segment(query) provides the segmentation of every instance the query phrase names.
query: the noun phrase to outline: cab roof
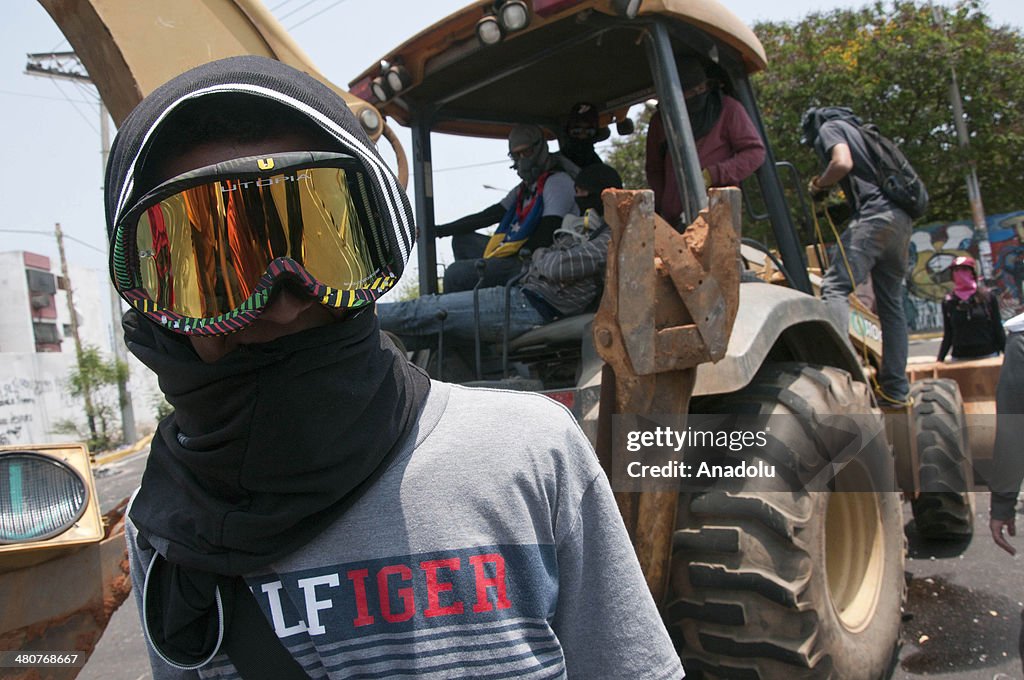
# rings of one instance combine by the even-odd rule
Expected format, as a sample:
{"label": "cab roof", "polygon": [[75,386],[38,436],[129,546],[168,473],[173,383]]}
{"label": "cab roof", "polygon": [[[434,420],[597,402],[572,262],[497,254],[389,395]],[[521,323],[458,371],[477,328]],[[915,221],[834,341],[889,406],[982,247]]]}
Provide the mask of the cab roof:
{"label": "cab roof", "polygon": [[[610,0],[545,2],[557,11],[545,11],[538,0],[528,0],[532,10],[529,25],[494,45],[482,45],[475,35],[476,23],[494,8],[494,0],[478,0],[432,25],[384,55],[380,61],[403,66],[411,84],[377,107],[403,125],[410,125],[418,115],[430,118],[432,130],[478,136],[505,137],[510,124],[527,121],[550,126],[564,119],[573,103],[582,100],[593,102],[601,112],[602,125],[623,116],[629,106],[655,96],[644,45],[644,35],[654,19],[663,19],[667,24],[676,56],[700,56],[722,80],[763,69],[767,61],[761,42],[741,20],[715,0],[644,0],[635,19],[617,16]],[[379,61],[349,83],[353,94],[376,103],[369,82],[383,73]]]}

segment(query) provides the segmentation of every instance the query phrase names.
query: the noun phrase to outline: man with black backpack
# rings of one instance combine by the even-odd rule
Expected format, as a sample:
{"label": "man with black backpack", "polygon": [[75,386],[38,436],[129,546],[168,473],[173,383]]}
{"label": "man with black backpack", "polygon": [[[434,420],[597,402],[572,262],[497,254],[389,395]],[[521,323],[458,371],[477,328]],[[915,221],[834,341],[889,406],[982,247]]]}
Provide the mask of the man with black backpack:
{"label": "man with black backpack", "polygon": [[844,336],[848,330],[849,294],[871,276],[882,332],[882,362],[878,376],[877,396],[881,405],[898,407],[905,403],[910,388],[905,373],[908,350],[907,326],[903,304],[903,290],[912,220],[914,213],[922,213],[927,203],[927,195],[919,179],[894,144],[880,135],[874,126],[866,125],[848,108],[840,107],[810,108],[802,117],[803,143],[814,148],[826,168],[811,180],[808,189],[815,199],[821,199],[838,183],[852,210],[851,221],[839,241],[839,254],[826,273],[822,285],[822,299],[827,304]]}

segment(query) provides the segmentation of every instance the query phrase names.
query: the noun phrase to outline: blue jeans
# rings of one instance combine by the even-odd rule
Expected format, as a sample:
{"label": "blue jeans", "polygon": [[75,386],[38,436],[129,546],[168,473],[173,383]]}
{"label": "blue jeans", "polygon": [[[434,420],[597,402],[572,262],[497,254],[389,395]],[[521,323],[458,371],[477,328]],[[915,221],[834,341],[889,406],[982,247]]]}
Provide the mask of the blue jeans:
{"label": "blue jeans", "polygon": [[[435,345],[442,323],[438,317],[441,310],[446,312],[443,324],[445,339],[459,343],[473,343],[475,326],[472,290],[438,295],[427,295],[413,300],[393,303],[380,303],[376,305],[381,328],[399,336],[411,350]],[[503,286],[479,289],[480,329],[481,341],[491,343],[502,342],[505,307]],[[510,339],[546,323],[545,319],[525,297],[520,287],[514,285],[510,290]]]}
{"label": "blue jeans", "polygon": [[848,334],[849,318],[849,295],[855,287],[871,277],[882,334],[882,358],[877,380],[885,397],[898,402],[905,400],[909,392],[909,384],[905,374],[908,351],[908,331],[904,308],[904,284],[912,219],[900,209],[854,219],[840,238],[856,283],[851,283],[846,264],[840,252],[826,273],[822,285],[822,297],[845,338]]}
{"label": "blue jeans", "polygon": [[[479,279],[478,262],[482,257],[491,236],[474,233],[453,236],[452,246],[455,261],[446,267],[443,282],[445,292],[450,293],[473,290]],[[484,279],[481,287],[502,286],[523,269],[523,263],[518,257],[489,258],[485,260]]]}

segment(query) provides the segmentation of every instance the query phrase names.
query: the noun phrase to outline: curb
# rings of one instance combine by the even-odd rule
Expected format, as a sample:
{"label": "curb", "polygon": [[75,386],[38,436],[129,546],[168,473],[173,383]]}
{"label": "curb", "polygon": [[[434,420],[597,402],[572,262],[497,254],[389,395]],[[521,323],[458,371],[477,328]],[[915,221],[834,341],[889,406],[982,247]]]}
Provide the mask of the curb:
{"label": "curb", "polygon": [[150,445],[154,435],[151,434],[144,437],[128,448],[115,451],[102,453],[92,456],[92,465],[103,465],[115,462],[137,453]]}

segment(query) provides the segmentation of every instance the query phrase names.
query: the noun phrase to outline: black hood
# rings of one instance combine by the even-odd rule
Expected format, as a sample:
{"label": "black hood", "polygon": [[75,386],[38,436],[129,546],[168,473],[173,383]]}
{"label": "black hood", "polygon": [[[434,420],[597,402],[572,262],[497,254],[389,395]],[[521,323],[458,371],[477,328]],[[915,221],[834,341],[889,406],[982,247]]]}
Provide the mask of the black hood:
{"label": "black hood", "polygon": [[108,239],[112,236],[114,227],[125,213],[150,187],[135,187],[136,170],[143,166],[149,145],[163,121],[180,106],[206,96],[230,94],[263,98],[276,102],[307,117],[337,141],[341,150],[352,154],[362,162],[370,176],[376,179],[372,186],[375,196],[387,223],[383,225],[381,237],[386,240],[395,260],[391,265],[396,275],[402,274],[414,241],[415,229],[410,203],[404,191],[340,96],[315,78],[272,59],[254,56],[239,56],[208,63],[181,74],[153,91],[132,112],[121,125],[110,152],[105,179],[105,205]]}
{"label": "black hood", "polygon": [[827,107],[813,107],[808,109],[801,118],[801,144],[813,147],[817,139],[819,130],[824,123],[831,120],[846,120],[857,126],[863,125],[861,120],[849,107],[829,106]]}

